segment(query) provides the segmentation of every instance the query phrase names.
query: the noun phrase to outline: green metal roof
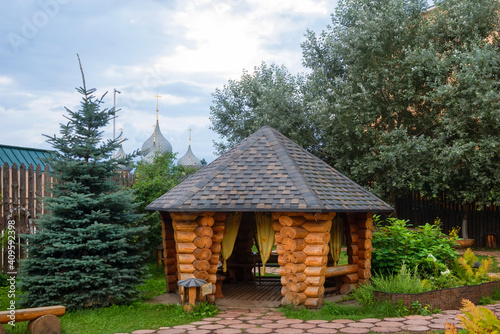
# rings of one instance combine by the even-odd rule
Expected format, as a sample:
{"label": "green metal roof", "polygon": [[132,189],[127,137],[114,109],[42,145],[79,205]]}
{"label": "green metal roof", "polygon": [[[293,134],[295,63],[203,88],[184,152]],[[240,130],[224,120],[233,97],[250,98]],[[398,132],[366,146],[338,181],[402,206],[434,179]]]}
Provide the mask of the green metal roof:
{"label": "green metal roof", "polygon": [[14,146],[4,145],[0,145],[0,163],[3,167],[6,161],[11,167],[13,163],[17,163],[18,168],[23,162],[27,168],[31,163],[35,168],[38,164],[42,163],[40,159],[48,156],[52,154],[52,151],[32,148]]}

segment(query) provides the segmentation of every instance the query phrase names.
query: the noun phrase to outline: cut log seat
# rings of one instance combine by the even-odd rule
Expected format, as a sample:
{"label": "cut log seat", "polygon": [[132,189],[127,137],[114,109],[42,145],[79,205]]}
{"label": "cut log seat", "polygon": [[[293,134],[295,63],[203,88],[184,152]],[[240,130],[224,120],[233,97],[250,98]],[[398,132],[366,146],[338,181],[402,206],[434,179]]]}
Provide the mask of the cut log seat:
{"label": "cut log seat", "polygon": [[[7,324],[11,321],[15,320],[15,322],[30,321],[28,325],[28,329],[32,334],[45,333],[61,333],[61,328],[59,319],[57,317],[65,314],[66,308],[65,306],[58,305],[56,306],[40,307],[36,308],[18,309],[11,311],[0,311],[0,324]],[[0,325],[0,333],[5,333],[3,326]]]}
{"label": "cut log seat", "polygon": [[[66,310],[65,306],[58,305],[56,306],[41,307],[35,308],[19,309],[15,310],[15,320],[16,322],[32,320],[43,315],[47,315],[49,314],[57,316],[61,316],[65,314],[65,310]],[[5,324],[12,320],[10,317],[11,313],[10,311],[0,311],[0,323]]]}

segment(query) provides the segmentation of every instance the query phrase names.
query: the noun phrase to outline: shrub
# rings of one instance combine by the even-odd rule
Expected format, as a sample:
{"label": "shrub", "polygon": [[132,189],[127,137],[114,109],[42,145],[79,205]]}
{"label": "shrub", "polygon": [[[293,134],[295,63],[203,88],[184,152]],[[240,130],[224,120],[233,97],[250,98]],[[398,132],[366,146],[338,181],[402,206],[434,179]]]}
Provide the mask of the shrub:
{"label": "shrub", "polygon": [[467,249],[463,256],[458,259],[455,263],[453,269],[457,276],[461,281],[463,285],[472,285],[479,284],[487,282],[491,280],[488,274],[489,270],[491,267],[493,259],[491,258],[478,262],[478,259],[471,250],[472,249]]}
{"label": "shrub", "polygon": [[407,266],[403,263],[399,269],[397,274],[392,273],[384,276],[379,274],[374,275],[371,280],[371,285],[365,284],[358,287],[351,295],[362,305],[372,305],[374,301],[373,298],[373,291],[375,290],[390,293],[419,293],[431,290],[431,286],[428,281],[419,279],[416,267],[413,272],[407,268]]}
{"label": "shrub", "polygon": [[[461,310],[464,315],[457,315],[460,321],[460,325],[465,329],[467,333],[498,333],[500,330],[500,321],[491,310],[484,307],[478,307],[468,300],[463,300],[462,303],[463,306]],[[458,333],[456,327],[452,324],[447,323],[445,327],[445,333]]]}
{"label": "shrub", "polygon": [[374,275],[371,280],[374,290],[390,293],[419,293],[431,290],[431,288],[427,281],[420,279],[417,273],[417,267],[413,272],[407,268],[406,264],[402,264],[397,274],[392,273],[384,276],[380,275]]}
{"label": "shrub", "polygon": [[478,303],[480,305],[485,305],[494,304],[494,302],[492,298],[487,296],[483,296],[483,298],[482,296]]}
{"label": "shrub", "polygon": [[374,301],[373,292],[373,285],[369,284],[363,284],[359,285],[351,294],[351,296],[359,302],[362,306],[372,305]]}
{"label": "shrub", "polygon": [[139,203],[139,212],[145,216],[136,224],[139,226],[148,226],[149,228],[146,237],[146,248],[151,252],[158,245],[162,243],[161,234],[161,219],[158,211],[150,212],[146,211],[145,207],[180,183],[186,176],[184,167],[175,165],[176,154],[167,152],[163,154],[156,154],[152,162],[144,160],[140,161],[137,165],[136,172],[136,181],[133,187],[137,203]]}
{"label": "shrub", "polygon": [[196,305],[193,311],[193,315],[196,316],[207,318],[212,317],[218,314],[219,310],[219,309],[215,304],[207,302],[203,302]]}
{"label": "shrub", "polygon": [[442,273],[442,274],[431,277],[428,278],[429,283],[432,287],[432,290],[436,290],[441,289],[457,287],[462,286],[464,285],[462,281],[458,278],[450,271],[446,272],[448,273]]}
{"label": "shrub", "polygon": [[376,227],[373,238],[372,268],[381,274],[391,274],[397,272],[403,263],[412,268],[418,267],[424,277],[438,276],[442,271],[446,271],[449,264],[459,256],[454,247],[454,242],[441,232],[438,225],[426,224],[420,227],[413,229],[409,229],[408,221],[392,218],[387,219],[388,225],[381,227],[382,221],[380,216],[374,216]]}

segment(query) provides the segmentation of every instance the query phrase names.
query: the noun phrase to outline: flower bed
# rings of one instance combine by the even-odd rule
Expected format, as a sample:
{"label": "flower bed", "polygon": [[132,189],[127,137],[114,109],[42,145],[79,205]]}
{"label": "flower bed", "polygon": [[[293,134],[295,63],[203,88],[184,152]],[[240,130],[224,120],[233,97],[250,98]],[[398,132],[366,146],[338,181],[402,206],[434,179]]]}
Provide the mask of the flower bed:
{"label": "flower bed", "polygon": [[476,285],[464,286],[460,287],[436,290],[415,294],[395,293],[389,293],[377,291],[373,291],[373,296],[375,301],[390,301],[394,303],[398,303],[400,299],[405,307],[411,307],[412,302],[417,301],[423,306],[429,305],[432,308],[437,308],[444,310],[459,309],[461,306],[461,299],[467,299],[476,304],[478,303],[482,296],[490,296],[495,288],[500,289],[500,281],[494,281]]}

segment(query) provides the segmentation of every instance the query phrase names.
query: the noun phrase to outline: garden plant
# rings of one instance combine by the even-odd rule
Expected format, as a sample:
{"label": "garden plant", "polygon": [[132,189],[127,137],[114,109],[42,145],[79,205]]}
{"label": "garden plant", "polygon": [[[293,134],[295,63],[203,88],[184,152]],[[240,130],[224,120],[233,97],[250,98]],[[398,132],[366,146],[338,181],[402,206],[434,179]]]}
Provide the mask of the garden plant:
{"label": "garden plant", "polygon": [[[382,226],[382,218],[375,216],[376,230],[373,235],[373,264],[372,268],[374,272],[370,285],[361,285],[351,294],[364,306],[374,305],[373,290],[389,293],[406,293],[415,294],[433,290],[485,283],[493,279],[488,275],[494,259],[490,258],[480,260],[469,248],[460,258],[453,247],[454,240],[440,231],[439,224],[428,224],[411,230],[407,221],[391,218],[386,221],[387,225]],[[425,306],[415,301],[407,312],[412,313],[425,314],[432,310]]]}
{"label": "garden plant", "polygon": [[381,216],[374,215],[374,222],[375,226],[373,237],[372,270],[380,275],[398,272],[403,262],[409,268],[414,268],[418,267],[420,274],[426,277],[435,276],[437,271],[441,271],[445,272],[448,268],[459,255],[454,246],[456,243],[440,230],[440,224],[426,224],[422,226],[414,228],[405,220],[394,218],[389,218],[384,221]]}

